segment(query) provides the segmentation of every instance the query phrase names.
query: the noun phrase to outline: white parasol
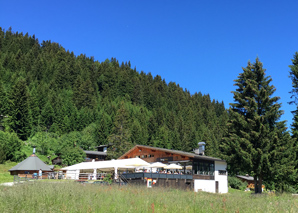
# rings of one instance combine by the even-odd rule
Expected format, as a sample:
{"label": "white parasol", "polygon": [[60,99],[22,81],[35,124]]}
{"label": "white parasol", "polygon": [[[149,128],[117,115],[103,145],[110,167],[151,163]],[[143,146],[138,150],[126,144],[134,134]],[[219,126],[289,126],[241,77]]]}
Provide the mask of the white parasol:
{"label": "white parasol", "polygon": [[180,166],[176,164],[170,164],[170,165],[163,167],[166,169],[182,169],[182,166]]}
{"label": "white parasol", "polygon": [[[142,166],[147,167],[151,165],[147,162],[139,158],[130,158],[128,159],[124,159],[122,160],[124,165],[127,166],[131,166],[138,167]],[[121,161],[120,159],[119,161]]]}
{"label": "white parasol", "polygon": [[167,165],[160,162],[157,162],[153,163],[149,166],[147,167],[154,168],[162,168],[166,166],[167,166]]}

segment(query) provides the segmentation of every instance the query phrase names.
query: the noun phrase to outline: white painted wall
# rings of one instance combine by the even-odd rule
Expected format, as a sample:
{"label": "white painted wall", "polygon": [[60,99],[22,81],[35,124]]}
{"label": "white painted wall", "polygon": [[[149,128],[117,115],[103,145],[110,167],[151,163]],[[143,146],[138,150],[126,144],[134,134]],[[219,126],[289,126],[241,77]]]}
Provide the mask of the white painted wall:
{"label": "white painted wall", "polygon": [[67,170],[66,173],[66,179],[70,179],[79,180],[79,176],[80,170]]}
{"label": "white painted wall", "polygon": [[219,193],[228,193],[228,181],[227,176],[228,178],[228,173],[225,174],[227,175],[219,175],[218,170],[227,170],[227,164],[226,162],[216,161],[215,162],[215,181],[218,181],[219,183]]}
{"label": "white painted wall", "polygon": [[226,170],[227,166],[226,162],[216,161],[215,162],[215,172],[214,176],[215,180],[207,180],[195,179],[194,182],[194,191],[197,192],[200,190],[207,192],[210,192],[215,193],[216,191],[216,181],[218,181],[218,185],[219,187],[218,192],[221,193],[228,193],[228,185],[227,174],[225,175],[219,175],[218,170]]}
{"label": "white painted wall", "polygon": [[215,180],[205,180],[195,179],[194,182],[194,191],[197,192],[200,190],[207,192],[210,192],[215,193]]}

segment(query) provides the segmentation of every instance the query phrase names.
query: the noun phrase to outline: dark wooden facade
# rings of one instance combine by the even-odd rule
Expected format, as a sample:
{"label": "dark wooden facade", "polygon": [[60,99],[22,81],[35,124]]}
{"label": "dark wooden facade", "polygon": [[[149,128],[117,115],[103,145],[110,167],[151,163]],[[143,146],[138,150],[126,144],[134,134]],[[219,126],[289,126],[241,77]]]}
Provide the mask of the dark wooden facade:
{"label": "dark wooden facade", "polygon": [[[30,178],[34,178],[34,175],[35,173],[38,178],[39,176],[39,170],[35,170],[27,171],[23,170],[19,170],[17,171],[10,171],[10,175],[17,175],[19,177]],[[48,177],[48,171],[43,171],[42,174],[42,179],[47,179]]]}
{"label": "dark wooden facade", "polygon": [[119,158],[117,159],[123,159],[139,157],[149,163],[156,162],[168,163],[174,161],[181,162],[192,161],[193,158],[190,157],[185,155],[182,155],[178,153],[170,152],[172,150],[167,151],[153,147],[138,146],[138,145],[123,155]]}
{"label": "dark wooden facade", "polygon": [[52,160],[52,165],[62,165],[62,160],[60,156],[57,157],[53,159]]}

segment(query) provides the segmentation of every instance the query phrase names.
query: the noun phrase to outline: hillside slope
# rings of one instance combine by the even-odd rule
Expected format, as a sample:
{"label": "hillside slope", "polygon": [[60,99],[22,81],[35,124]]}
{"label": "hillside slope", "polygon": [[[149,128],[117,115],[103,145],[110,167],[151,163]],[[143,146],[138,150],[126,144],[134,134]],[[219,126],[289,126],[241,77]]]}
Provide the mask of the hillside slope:
{"label": "hillside slope", "polygon": [[39,152],[45,155],[62,154],[67,150],[75,153],[77,148],[92,149],[97,145],[111,143],[115,145],[114,149],[125,146],[123,152],[136,144],[140,144],[186,151],[192,151],[199,141],[206,141],[206,154],[214,156],[219,156],[219,144],[226,127],[226,123],[228,116],[223,103],[215,100],[211,100],[209,95],[203,95],[199,92],[192,95],[174,82],[168,83],[158,75],[154,77],[149,73],[139,72],[131,67],[130,62],[119,62],[114,58],[100,62],[84,55],[75,56],[73,52],[67,51],[59,44],[49,41],[39,42],[37,38],[22,33],[14,32],[10,29],[6,31],[0,28],[0,127],[7,132],[15,132],[21,140],[26,141],[27,145],[36,144]]}

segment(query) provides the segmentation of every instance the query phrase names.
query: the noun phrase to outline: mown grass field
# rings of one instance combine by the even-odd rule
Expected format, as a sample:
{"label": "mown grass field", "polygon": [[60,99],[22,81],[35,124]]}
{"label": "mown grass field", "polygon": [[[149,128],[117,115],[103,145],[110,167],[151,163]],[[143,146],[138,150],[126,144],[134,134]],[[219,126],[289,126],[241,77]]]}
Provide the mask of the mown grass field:
{"label": "mown grass field", "polygon": [[0,211],[3,212],[120,212],[188,212],[284,212],[298,212],[298,199],[289,194],[278,195],[268,195],[254,196],[247,192],[247,193],[234,190],[227,194],[213,194],[201,192],[197,193],[172,189],[139,187],[135,186],[105,186],[90,184],[82,184],[71,182],[48,182],[36,181],[9,187],[0,186]]}

